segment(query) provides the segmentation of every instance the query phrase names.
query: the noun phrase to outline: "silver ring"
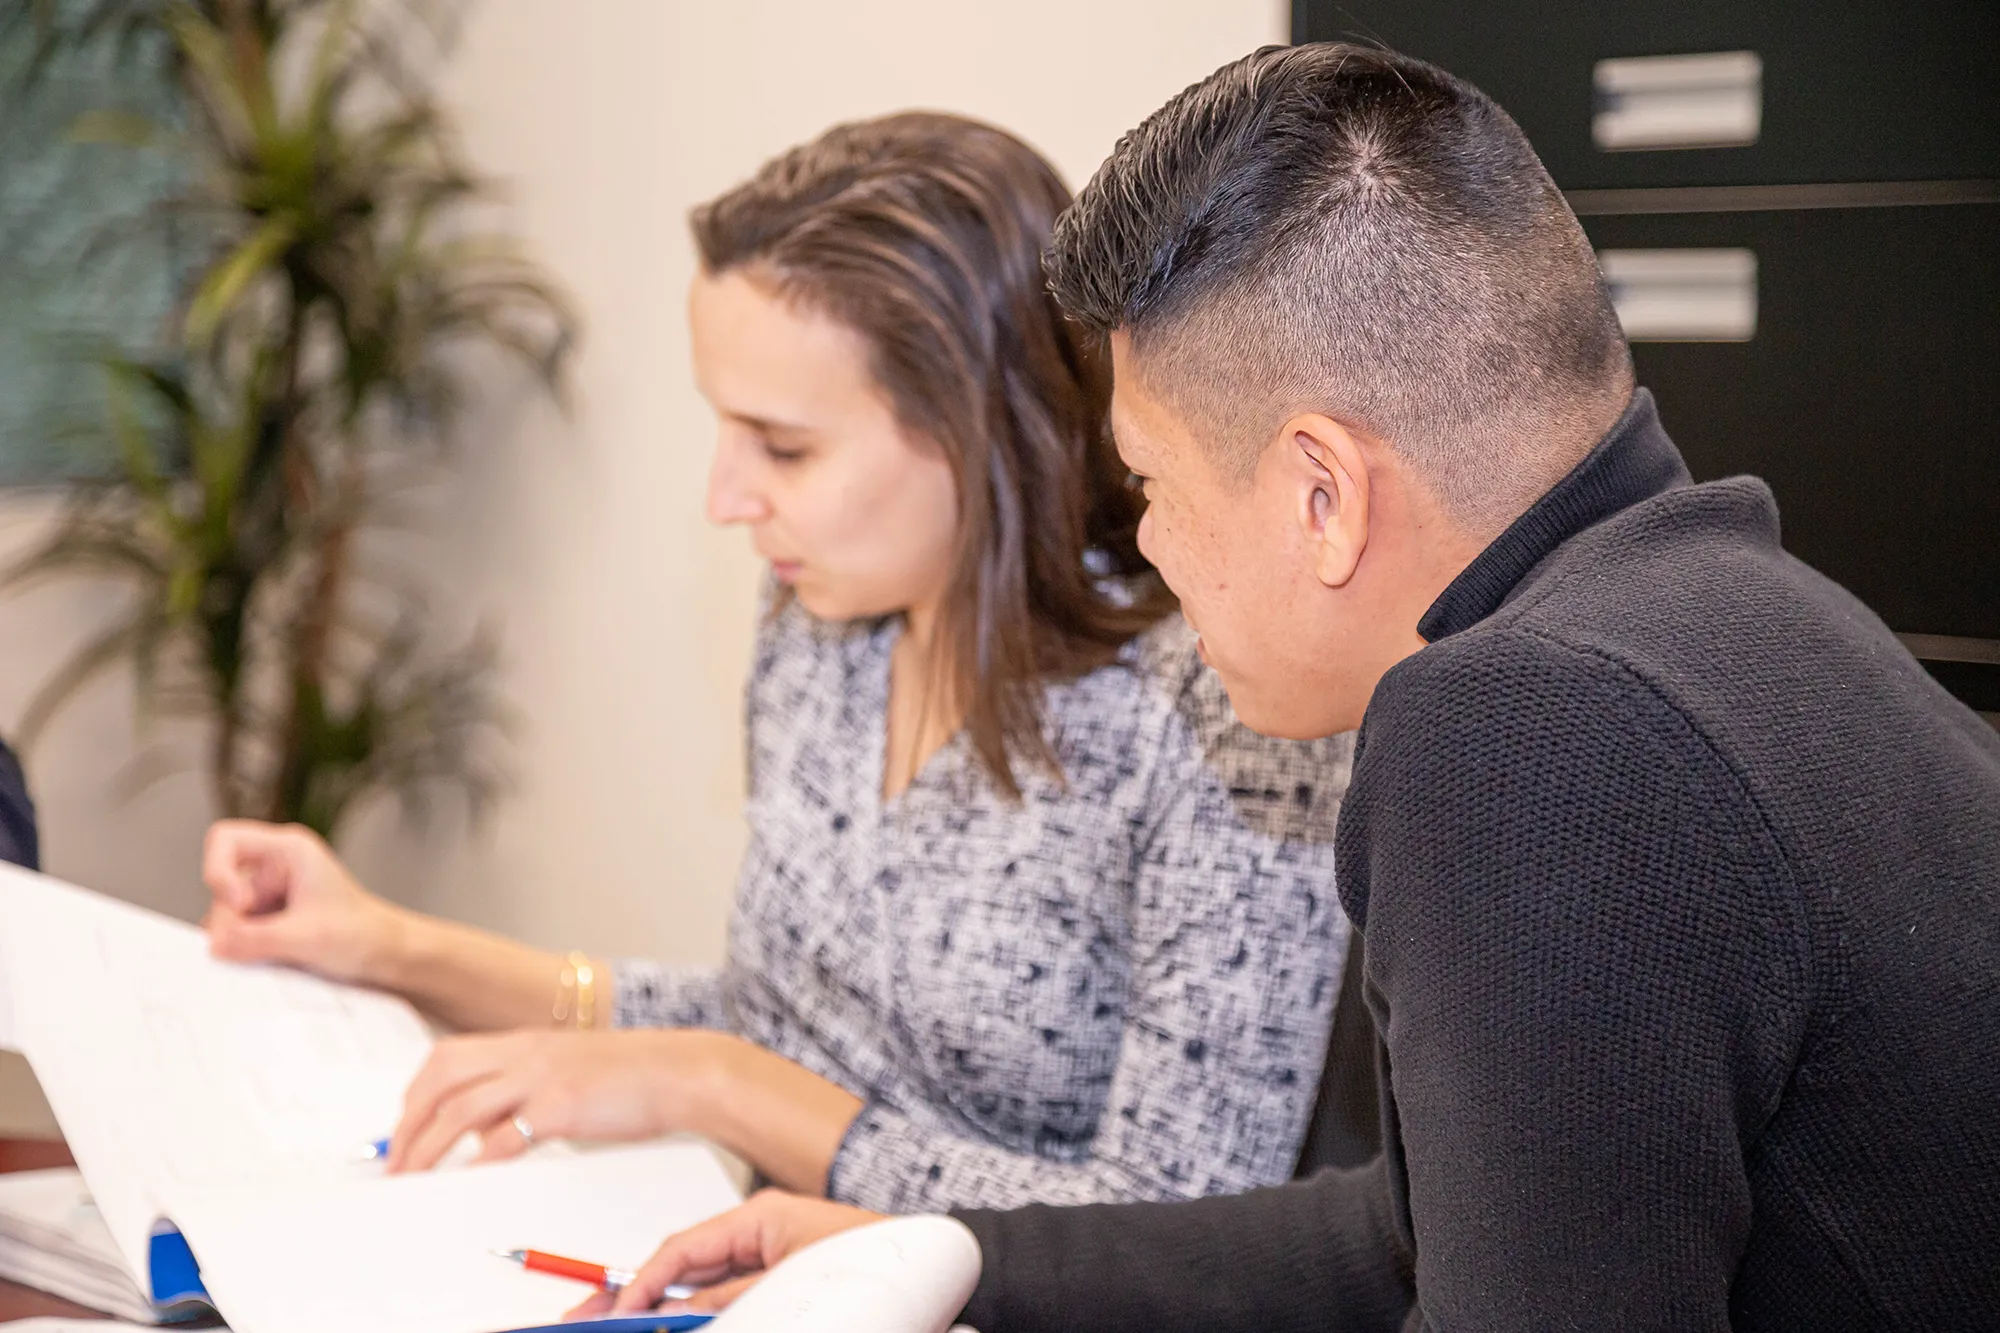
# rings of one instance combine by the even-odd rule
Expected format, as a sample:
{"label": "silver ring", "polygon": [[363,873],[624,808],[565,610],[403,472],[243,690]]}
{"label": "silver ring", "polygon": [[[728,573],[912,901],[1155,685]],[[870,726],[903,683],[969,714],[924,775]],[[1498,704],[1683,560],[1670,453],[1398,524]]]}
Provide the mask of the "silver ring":
{"label": "silver ring", "polygon": [[516,1114],[511,1119],[511,1123],[521,1137],[528,1146],[533,1146],[536,1140],[535,1130],[530,1122],[524,1116]]}

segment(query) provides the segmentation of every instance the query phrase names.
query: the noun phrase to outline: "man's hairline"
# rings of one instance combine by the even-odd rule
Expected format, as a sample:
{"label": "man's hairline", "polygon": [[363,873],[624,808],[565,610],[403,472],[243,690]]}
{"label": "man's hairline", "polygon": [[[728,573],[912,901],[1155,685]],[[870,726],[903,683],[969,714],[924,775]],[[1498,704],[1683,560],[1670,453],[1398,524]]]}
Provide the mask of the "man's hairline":
{"label": "man's hairline", "polygon": [[1135,472],[1144,471],[1127,458],[1125,443],[1133,433],[1117,430],[1117,394],[1120,384],[1135,383],[1148,398],[1173,413],[1202,467],[1232,495],[1240,495],[1252,488],[1260,462],[1276,431],[1275,423],[1254,448],[1218,447],[1196,437],[1197,417],[1186,409],[1184,395],[1154,376],[1148,376],[1140,365],[1142,358],[1134,338],[1134,321],[1124,320],[1106,330],[1107,345],[1114,335],[1125,335],[1128,365],[1136,372],[1132,376],[1113,376],[1113,411],[1107,415],[1114,445],[1121,459]]}
{"label": "man's hairline", "polygon": [[[1163,318],[1156,316],[1141,336],[1164,337],[1151,358],[1140,350],[1133,320],[1122,321],[1109,332],[1125,334],[1129,363],[1146,395],[1172,412],[1207,471],[1230,494],[1238,497],[1253,489],[1262,463],[1286,422],[1301,415],[1316,414],[1338,421],[1350,431],[1362,428],[1323,408],[1290,401],[1278,407],[1276,398],[1262,404],[1263,411],[1232,413],[1222,403],[1211,403],[1198,386],[1167,379],[1157,370],[1148,375],[1144,365],[1172,359],[1172,352],[1185,349],[1182,338],[1204,319],[1202,302]],[[1233,438],[1217,441],[1200,438],[1203,427],[1229,432],[1234,417]],[[1244,399],[1269,399],[1268,386],[1244,384]],[[1119,381],[1114,375],[1114,399]]]}

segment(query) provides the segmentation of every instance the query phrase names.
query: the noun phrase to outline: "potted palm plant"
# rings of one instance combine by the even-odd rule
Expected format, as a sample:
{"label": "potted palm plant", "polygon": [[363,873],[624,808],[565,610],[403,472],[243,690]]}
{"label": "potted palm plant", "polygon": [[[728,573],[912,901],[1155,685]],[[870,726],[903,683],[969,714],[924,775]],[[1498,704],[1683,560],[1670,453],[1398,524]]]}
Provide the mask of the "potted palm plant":
{"label": "potted palm plant", "polygon": [[557,394],[574,325],[558,295],[505,238],[472,231],[466,209],[488,191],[461,163],[417,53],[440,53],[449,35],[433,14],[404,5],[323,0],[38,0],[11,21],[33,24],[37,58],[13,96],[35,96],[34,72],[91,43],[165,54],[175,108],[163,118],[108,111],[82,116],[71,132],[127,152],[171,154],[183,187],[147,217],[194,241],[173,319],[154,355],[103,357],[107,417],[118,461],[109,475],[78,483],[54,532],[6,575],[8,584],[72,572],[111,573],[131,589],[124,612],[76,650],[36,696],[19,728],[24,748],[82,684],[109,667],[130,664],[146,715],[196,715],[211,727],[207,765],[222,812],[304,823],[330,836],[364,795],[393,793],[417,808],[441,787],[461,790],[479,811],[505,781],[504,715],[493,685],[494,636],[485,630],[442,642],[419,588],[394,563],[369,559],[410,488],[448,464],[472,376],[498,351]]}

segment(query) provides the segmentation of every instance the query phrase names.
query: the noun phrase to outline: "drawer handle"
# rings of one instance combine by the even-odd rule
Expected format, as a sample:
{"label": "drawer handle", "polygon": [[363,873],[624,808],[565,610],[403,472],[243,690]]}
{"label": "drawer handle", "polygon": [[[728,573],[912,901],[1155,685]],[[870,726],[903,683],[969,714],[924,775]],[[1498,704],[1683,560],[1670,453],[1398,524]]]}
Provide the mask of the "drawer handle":
{"label": "drawer handle", "polygon": [[1753,51],[1735,51],[1706,54],[1653,56],[1601,60],[1595,63],[1593,137],[1599,148],[1608,151],[1653,150],[1740,146],[1757,143],[1761,127],[1761,58]]}
{"label": "drawer handle", "polygon": [[1626,336],[1629,341],[1744,342],[1754,337],[1758,313],[1757,260],[1754,251],[1742,248],[1691,248],[1687,249],[1623,250],[1609,249],[1598,252],[1598,262]]}

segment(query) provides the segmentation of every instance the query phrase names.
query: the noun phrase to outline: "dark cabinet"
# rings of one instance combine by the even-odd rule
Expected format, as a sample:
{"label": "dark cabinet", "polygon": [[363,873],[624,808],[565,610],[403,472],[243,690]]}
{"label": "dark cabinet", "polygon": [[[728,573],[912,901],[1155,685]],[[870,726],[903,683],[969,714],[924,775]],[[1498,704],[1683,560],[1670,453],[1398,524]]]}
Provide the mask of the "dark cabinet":
{"label": "dark cabinet", "polygon": [[[1953,693],[2000,722],[2000,0],[1933,0],[1891,7],[1852,0],[1607,0],[1551,4],[1512,0],[1294,0],[1294,38],[1374,41],[1437,63],[1483,87],[1517,119],[1572,202],[1600,255],[1631,336],[1638,372],[1699,479],[1749,472],[1767,479],[1779,499],[1787,548],[1853,591],[1897,630]],[[1646,288],[1647,281],[1681,272],[1687,300]]]}
{"label": "dark cabinet", "polygon": [[1699,479],[1746,472],[1765,478],[1778,498],[1788,549],[1855,592],[1897,630],[2000,640],[2000,321],[2000,204],[1956,207],[1876,208],[1584,217],[1585,229],[1599,249],[1746,248],[1756,255],[1756,325],[1747,341],[1634,342],[1638,378],[1658,397],[1664,422]]}
{"label": "dark cabinet", "polygon": [[[1531,3],[1527,0],[1297,0],[1294,37],[1298,40],[1373,40],[1440,65],[1484,88],[1516,118],[1564,189],[2000,178],[2000,0],[1933,0],[1919,4],[1870,4],[1849,0],[1607,0],[1597,3]],[[1592,137],[1593,113],[1602,102],[1593,71],[1606,58],[1749,51],[1761,61],[1761,130],[1748,146],[1661,152],[1605,152]]]}

